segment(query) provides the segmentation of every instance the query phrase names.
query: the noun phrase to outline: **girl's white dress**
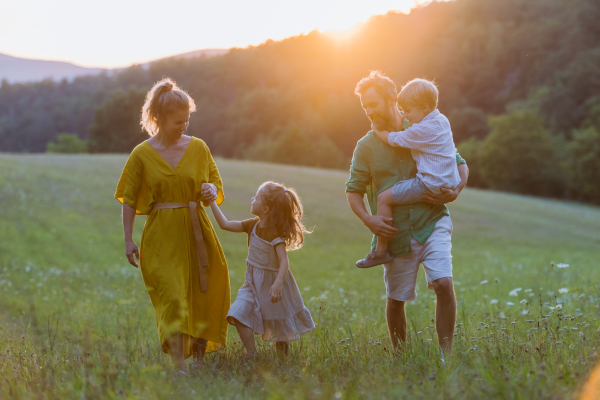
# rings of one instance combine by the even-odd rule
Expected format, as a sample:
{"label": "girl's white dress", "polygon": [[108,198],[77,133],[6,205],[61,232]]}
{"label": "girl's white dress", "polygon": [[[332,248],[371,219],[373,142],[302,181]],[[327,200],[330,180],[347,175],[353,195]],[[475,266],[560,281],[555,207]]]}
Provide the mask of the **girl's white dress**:
{"label": "girl's white dress", "polygon": [[264,341],[286,342],[298,339],[300,335],[314,330],[315,326],[309,310],[305,307],[298,287],[291,271],[289,269],[282,286],[282,298],[276,303],[272,303],[268,292],[276,279],[278,273],[279,261],[274,246],[285,241],[281,237],[269,242],[256,235],[257,222],[252,229],[249,239],[249,248],[245,281],[227,315],[227,319],[230,324],[235,325],[234,318],[252,329],[255,334],[261,334]]}

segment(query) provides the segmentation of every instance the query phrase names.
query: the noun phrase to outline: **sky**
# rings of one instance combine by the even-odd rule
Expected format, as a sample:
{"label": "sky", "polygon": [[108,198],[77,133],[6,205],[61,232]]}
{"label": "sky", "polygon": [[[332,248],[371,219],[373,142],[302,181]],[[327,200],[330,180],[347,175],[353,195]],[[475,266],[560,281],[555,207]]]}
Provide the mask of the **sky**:
{"label": "sky", "polygon": [[18,57],[72,62],[81,66],[110,68],[127,66],[199,49],[242,47],[259,44],[268,39],[278,40],[316,30],[349,30],[358,23],[366,21],[371,15],[384,14],[390,10],[408,12],[420,0],[189,0],[101,0],[0,0],[0,53]]}

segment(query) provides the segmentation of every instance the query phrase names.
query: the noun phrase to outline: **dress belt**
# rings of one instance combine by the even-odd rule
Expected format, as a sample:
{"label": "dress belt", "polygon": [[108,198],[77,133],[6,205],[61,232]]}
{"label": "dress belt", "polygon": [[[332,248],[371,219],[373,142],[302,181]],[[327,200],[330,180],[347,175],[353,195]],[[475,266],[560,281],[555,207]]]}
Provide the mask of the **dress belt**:
{"label": "dress belt", "polygon": [[209,266],[206,248],[204,244],[202,228],[197,210],[197,203],[192,201],[188,204],[182,203],[156,203],[152,209],[169,209],[188,208],[190,214],[193,231],[194,232],[196,249],[200,280],[200,286],[201,292],[207,291],[207,277],[206,270]]}

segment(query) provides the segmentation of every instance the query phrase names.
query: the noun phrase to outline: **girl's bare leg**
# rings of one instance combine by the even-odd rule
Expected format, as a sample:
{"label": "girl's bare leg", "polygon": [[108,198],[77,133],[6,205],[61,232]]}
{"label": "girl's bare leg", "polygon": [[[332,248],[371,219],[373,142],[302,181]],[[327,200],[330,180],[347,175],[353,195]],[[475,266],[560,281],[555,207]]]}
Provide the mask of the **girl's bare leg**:
{"label": "girl's bare leg", "polygon": [[280,359],[284,359],[288,356],[289,350],[289,343],[287,342],[276,342],[276,347],[277,353]]}
{"label": "girl's bare leg", "polygon": [[256,351],[256,346],[254,338],[254,334],[253,330],[239,321],[234,318],[236,329],[242,341],[247,352],[247,357],[249,356],[251,357],[255,355]]}
{"label": "girl's bare leg", "polygon": [[169,353],[172,359],[174,366],[179,370],[185,372],[186,368],[184,358],[184,342],[182,334],[175,334],[168,339],[169,349]]}
{"label": "girl's bare leg", "polygon": [[[377,215],[380,216],[391,218],[393,217],[392,212],[392,207],[394,203],[392,191],[392,187],[378,194],[377,203]],[[388,247],[388,238],[378,236],[377,239],[376,251],[380,253],[384,252]]]}

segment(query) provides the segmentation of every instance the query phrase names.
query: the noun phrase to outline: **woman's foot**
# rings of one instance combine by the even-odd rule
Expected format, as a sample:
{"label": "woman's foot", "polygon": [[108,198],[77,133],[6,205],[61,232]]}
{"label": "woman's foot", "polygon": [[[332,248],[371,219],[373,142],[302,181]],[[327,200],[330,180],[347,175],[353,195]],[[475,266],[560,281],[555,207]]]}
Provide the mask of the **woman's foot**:
{"label": "woman's foot", "polygon": [[385,251],[380,253],[375,250],[373,250],[363,259],[355,263],[358,268],[369,268],[391,262],[394,258],[391,252],[387,248]]}

